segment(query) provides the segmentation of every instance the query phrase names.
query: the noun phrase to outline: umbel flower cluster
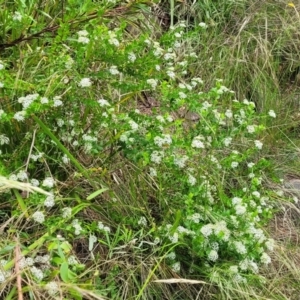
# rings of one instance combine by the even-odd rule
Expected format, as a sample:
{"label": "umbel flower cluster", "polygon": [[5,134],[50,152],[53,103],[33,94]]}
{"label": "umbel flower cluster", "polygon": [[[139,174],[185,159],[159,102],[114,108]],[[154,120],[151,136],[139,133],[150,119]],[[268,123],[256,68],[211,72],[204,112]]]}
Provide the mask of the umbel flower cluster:
{"label": "umbel flower cluster", "polygon": [[[44,55],[58,75],[50,83],[45,92],[22,95],[18,98],[14,111],[0,111],[0,122],[17,122],[21,126],[29,122],[33,114],[40,117],[52,133],[73,153],[83,153],[109,164],[114,163],[114,155],[121,153],[122,157],[137,167],[155,191],[155,200],[163,218],[157,218],[151,214],[139,215],[135,223],[136,228],[148,228],[148,224],[156,224],[151,233],[156,245],[169,244],[174,250],[166,258],[176,273],[180,271],[181,263],[185,259],[174,245],[184,245],[191,260],[208,273],[223,260],[234,257],[227,267],[229,275],[240,281],[245,281],[243,274],[259,272],[259,265],[271,263],[267,252],[273,250],[273,241],[267,238],[261,228],[272,214],[272,204],[268,194],[262,190],[262,171],[268,163],[262,156],[264,124],[277,116],[273,110],[263,116],[256,113],[254,102],[235,99],[234,92],[217,80],[211,88],[199,77],[188,76],[192,65],[197,62],[197,55],[190,51],[184,40],[185,35],[198,35],[208,27],[202,24],[187,32],[184,23],[179,23],[177,27],[173,28],[158,41],[153,41],[150,36],[142,36],[132,42],[123,42],[124,29],[109,30],[104,24],[75,33],[68,43],[55,57],[45,50]],[[77,236],[88,231],[89,225],[74,218],[71,207],[63,207],[61,211],[70,231]],[[31,216],[36,223],[47,224],[48,210],[58,205],[54,196],[48,196]],[[37,133],[36,138],[45,149],[53,149],[53,142],[42,133]],[[144,99],[137,98],[143,93],[158,102],[149,111],[145,111]],[[71,157],[58,151],[55,158],[63,168],[67,168]],[[34,162],[45,159],[41,145],[31,153],[30,160]],[[20,181],[31,180],[32,184],[39,185],[39,179],[28,178],[27,172],[21,171],[15,175]],[[45,177],[40,185],[48,189],[55,189],[55,178]],[[0,146],[8,147],[11,139],[3,133],[0,137]],[[109,235],[113,230],[99,222],[98,229]],[[198,117],[192,120],[187,117],[192,113]],[[6,72],[4,63],[0,72]],[[51,93],[51,84],[55,92]],[[118,199],[117,190],[114,197]]]}

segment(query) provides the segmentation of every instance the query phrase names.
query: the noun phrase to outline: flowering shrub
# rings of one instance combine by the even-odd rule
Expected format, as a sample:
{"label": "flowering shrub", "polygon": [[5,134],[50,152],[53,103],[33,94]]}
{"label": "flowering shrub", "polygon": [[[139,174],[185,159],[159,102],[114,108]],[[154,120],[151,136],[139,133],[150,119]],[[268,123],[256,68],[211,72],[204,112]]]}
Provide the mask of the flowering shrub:
{"label": "flowering shrub", "polygon": [[[197,56],[184,42],[189,36],[199,34],[208,27],[202,23],[192,29],[187,30],[184,22],[180,23],[157,40],[146,34],[130,41],[126,36],[126,23],[114,29],[92,21],[76,32],[66,29],[58,32],[57,43],[42,48],[34,47],[29,55],[38,62],[27,88],[10,91],[13,85],[10,80],[9,58],[0,62],[1,91],[7,98],[16,97],[13,105],[1,107],[0,120],[1,131],[0,140],[2,157],[6,157],[11,149],[24,147],[18,155],[19,169],[10,175],[10,179],[28,182],[49,191],[50,195],[40,198],[30,197],[31,220],[48,229],[60,219],[64,220],[63,234],[70,236],[86,236],[92,232],[90,244],[114,234],[114,226],[106,225],[105,219],[113,224],[120,222],[137,230],[145,229],[156,247],[161,247],[166,260],[175,272],[179,272],[183,266],[193,272],[200,269],[207,274],[213,274],[214,266],[221,266],[228,276],[237,281],[245,282],[247,273],[258,273],[260,264],[270,264],[270,257],[267,253],[273,249],[273,241],[265,236],[262,227],[272,215],[272,205],[267,192],[262,187],[262,173],[269,163],[262,156],[264,127],[260,124],[263,118],[276,118],[275,112],[271,110],[267,116],[257,115],[253,102],[235,99],[235,93],[223,85],[221,80],[216,80],[213,86],[193,74],[193,65],[197,63]],[[92,178],[85,170],[90,168],[84,157],[102,170],[112,170],[117,158],[134,165],[154,193],[155,204],[159,209],[159,217],[150,210],[139,209],[135,217],[115,213],[114,201],[121,199],[117,183],[102,171],[100,178]],[[82,220],[75,215],[86,206],[74,202],[74,196],[69,204],[60,200],[58,184],[71,178],[76,186],[76,177],[88,179],[92,187],[108,187],[111,204],[104,221]],[[46,272],[49,280],[46,286],[56,291],[58,286],[50,272]],[[51,261],[62,267],[66,260],[65,255],[56,260],[55,250]],[[31,263],[31,274],[39,281],[44,278]],[[4,128],[18,129],[18,136],[5,134]],[[22,17],[16,12],[12,17],[22,23]],[[25,171],[20,163],[28,158]],[[71,277],[75,280],[76,267]],[[155,105],[148,99],[155,99]]]}

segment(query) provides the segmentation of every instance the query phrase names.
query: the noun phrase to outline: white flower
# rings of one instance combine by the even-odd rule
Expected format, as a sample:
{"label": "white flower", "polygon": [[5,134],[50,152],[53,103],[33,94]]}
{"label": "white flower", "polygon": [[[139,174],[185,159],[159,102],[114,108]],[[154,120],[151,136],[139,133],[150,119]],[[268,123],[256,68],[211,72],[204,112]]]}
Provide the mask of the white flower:
{"label": "white flower", "polygon": [[276,112],[275,114],[274,110],[270,110],[268,113],[269,116],[273,118],[276,118]]}
{"label": "white flower", "polygon": [[4,86],[4,85],[1,81],[0,83],[0,88],[3,88]]}
{"label": "white flower", "polygon": [[166,257],[167,258],[171,260],[175,260],[176,259],[176,255],[175,252],[171,252],[167,254]]}
{"label": "white flower", "polygon": [[91,80],[89,79],[91,78],[85,78],[81,79],[81,80],[78,85],[83,88],[86,87],[90,87],[92,84]]}
{"label": "white flower", "polygon": [[214,226],[213,224],[209,224],[202,226],[202,227],[200,231],[205,237],[206,237],[210,236],[213,232]]}
{"label": "white flower", "polygon": [[14,15],[12,17],[13,21],[19,21],[19,23],[22,19],[22,14],[21,16],[20,12],[16,12],[18,11],[14,12]]}
{"label": "white flower", "polygon": [[89,34],[87,30],[80,30],[82,31],[78,31],[77,34],[80,36],[88,36],[88,34]]}
{"label": "white flower", "polygon": [[266,247],[269,251],[273,251],[274,249],[275,243],[274,239],[268,239],[265,243]]}
{"label": "white flower", "polygon": [[88,32],[85,30],[80,30],[82,31],[77,32],[78,36],[78,40],[77,40],[79,43],[88,44],[90,40],[87,36],[88,36]]}
{"label": "white flower", "polygon": [[232,140],[232,138],[230,137],[226,137],[223,141],[224,145],[227,147],[231,144]]}
{"label": "white flower", "polygon": [[248,125],[247,128],[248,133],[254,133],[255,131],[255,126],[253,125]]}
{"label": "white flower", "polygon": [[176,231],[173,235],[169,236],[170,241],[173,243],[177,243],[178,241],[178,234]]}
{"label": "white flower", "polygon": [[150,176],[152,177],[156,177],[157,176],[157,172],[156,169],[150,167],[149,170]]}
{"label": "white flower", "polygon": [[52,177],[49,177],[45,178],[42,184],[42,186],[50,188],[53,188],[54,184],[55,183],[53,178]]}
{"label": "white flower", "polygon": [[231,110],[229,109],[227,109],[225,113],[225,116],[230,119],[231,117],[232,119],[233,114]]}
{"label": "white flower", "polygon": [[128,54],[128,57],[129,61],[134,62],[136,59],[136,55],[132,52]]}
{"label": "white flower", "polygon": [[42,270],[39,269],[34,266],[30,268],[30,270],[32,274],[37,280],[37,281],[41,281],[42,280],[44,276]]}
{"label": "white flower", "polygon": [[167,70],[167,72],[166,72],[168,76],[172,79],[175,79],[176,75],[173,70]]}
{"label": "white flower", "polygon": [[4,66],[1,60],[0,63],[0,70],[3,70],[4,68]]}
{"label": "white flower", "polygon": [[70,218],[72,214],[72,208],[68,207],[66,207],[62,209],[62,217],[65,218]]}
{"label": "white flower", "polygon": [[30,182],[32,185],[37,187],[38,185],[39,187],[39,181],[38,180],[33,178],[33,179],[30,180]]}
{"label": "white flower", "polygon": [[24,111],[20,111],[16,113],[15,114],[13,118],[17,120],[18,121],[23,121],[25,120],[25,116],[26,112]]}
{"label": "white flower", "polygon": [[118,69],[116,65],[115,67],[114,65],[110,67],[109,72],[113,75],[115,75],[120,74],[120,73]]}
{"label": "white flower", "polygon": [[103,99],[101,99],[97,100],[97,101],[101,107],[108,106],[110,106],[109,102],[107,100]]}
{"label": "white flower", "polygon": [[[68,257],[68,264],[71,265],[77,265],[78,263],[78,262],[75,256],[73,255],[72,255]],[[96,238],[95,235],[94,237]]]}
{"label": "white flower", "polygon": [[186,161],[189,159],[188,156],[185,155],[181,157],[175,157],[174,160],[174,164],[180,168],[181,168],[181,169],[185,167]]}
{"label": "white flower", "polygon": [[181,269],[180,262],[175,262],[171,267],[173,271],[177,273],[180,272],[180,267]]}
{"label": "white flower", "polygon": [[44,202],[44,206],[51,208],[52,207],[55,205],[54,195],[51,195],[47,196],[47,197]]}
{"label": "white flower", "polygon": [[239,205],[239,204],[235,206],[236,213],[237,215],[241,215],[245,214],[246,210],[246,207],[243,205]]}
{"label": "white flower", "polygon": [[204,29],[208,28],[208,25],[206,23],[202,22],[201,22],[197,25],[200,27]]}
{"label": "white flower", "polygon": [[252,162],[251,162],[247,164],[248,168],[252,168],[255,164]]}
{"label": "white flower", "polygon": [[187,98],[187,95],[183,92],[179,92],[179,95],[180,99],[183,99]]}
{"label": "white flower", "polygon": [[164,59],[167,60],[175,59],[176,55],[175,57],[175,53],[167,53],[164,55]]}
{"label": "white flower", "polygon": [[261,195],[260,194],[258,191],[254,191],[253,193],[252,191],[252,195],[257,198],[260,198]]}
{"label": "white flower", "polygon": [[47,97],[41,97],[40,101],[42,105],[43,104],[47,104],[49,101]]}
{"label": "white flower", "polygon": [[255,147],[259,149],[262,149],[263,143],[258,140],[255,140],[254,143],[255,143]]}
{"label": "white flower", "polygon": [[238,266],[234,265],[229,267],[229,271],[230,273],[234,273],[234,274],[238,273]]}
{"label": "white flower", "polygon": [[156,65],[155,68],[158,72],[159,71],[161,70],[161,67],[158,65]]}
{"label": "white flower", "polygon": [[159,122],[164,123],[165,123],[165,120],[163,116],[159,115],[157,116],[156,117],[156,118]]}
{"label": "white flower", "polygon": [[129,120],[128,122],[132,130],[135,131],[139,128],[139,125],[135,122],[133,120]]}
{"label": "white flower", "polygon": [[39,223],[43,223],[45,219],[45,217],[43,213],[44,212],[39,211],[35,212],[32,216],[32,217],[34,221]]}
{"label": "white flower", "polygon": [[160,164],[164,155],[163,156],[163,152],[159,151],[161,152],[157,151],[153,151],[150,156],[150,160],[154,163],[156,164]]}
{"label": "white flower", "polygon": [[27,174],[24,170],[20,170],[17,174],[17,178],[21,181],[24,181],[28,179],[28,175]]}
{"label": "white flower", "polygon": [[79,36],[77,40],[78,42],[84,44],[88,44],[90,41],[90,39],[84,36]]}
{"label": "white flower", "polygon": [[235,196],[232,200],[232,204],[235,205],[240,205],[242,202],[242,198],[236,197]]}
{"label": "white flower", "polygon": [[242,255],[247,253],[246,247],[245,246],[242,242],[238,241],[235,241],[234,244],[235,248],[237,252],[237,253],[242,254]]}
{"label": "white flower", "polygon": [[197,181],[195,177],[190,174],[188,174],[188,183],[192,186],[194,186],[195,185]]}
{"label": "white flower", "polygon": [[146,81],[147,83],[148,84],[153,88],[151,89],[155,89],[157,87],[158,81],[159,80],[153,79],[149,79]]}
{"label": "white flower", "polygon": [[108,39],[109,44],[113,45],[117,47],[118,47],[120,43],[119,42],[117,38],[116,37],[116,33],[111,31],[108,32],[109,36],[109,41]]}
{"label": "white flower", "polygon": [[143,215],[138,221],[138,225],[145,226],[147,226],[147,220]]}
{"label": "white flower", "polygon": [[213,261],[213,262],[217,260],[218,258],[218,252],[215,250],[211,250],[208,255],[208,260]]}
{"label": "white flower", "polygon": [[170,145],[172,143],[172,139],[170,135],[168,134],[162,134],[162,137],[157,136],[155,137],[154,138],[154,144],[158,145],[160,147],[167,146],[165,145]]}
{"label": "white flower", "polygon": [[0,136],[0,145],[9,144],[9,139],[6,135],[2,134]]}
{"label": "white flower", "polygon": [[271,262],[271,258],[270,257],[267,253],[263,253],[260,259],[263,264],[269,264]]}
{"label": "white flower", "polygon": [[62,158],[62,160],[64,164],[68,164],[70,161],[70,160],[66,155],[65,153]]}
{"label": "white flower", "polygon": [[72,225],[75,230],[75,235],[79,235],[81,233],[82,229],[81,225],[79,223],[78,219],[74,219],[72,223]]}
{"label": "white flower", "polygon": [[238,167],[239,163],[237,162],[232,162],[231,164],[231,168],[235,168]]}
{"label": "white flower", "polygon": [[62,105],[64,103],[60,100],[60,96],[56,96],[53,98],[54,104],[53,102],[53,107],[58,107]]}
{"label": "white flower", "polygon": [[45,285],[45,288],[50,296],[54,297],[55,296],[58,294],[60,288],[59,287],[58,283],[57,283],[53,281],[49,282]]}
{"label": "white flower", "polygon": [[204,149],[205,147],[203,141],[202,143],[203,137],[201,136],[196,136],[193,140],[191,145],[193,148],[197,148],[201,149],[200,148]]}

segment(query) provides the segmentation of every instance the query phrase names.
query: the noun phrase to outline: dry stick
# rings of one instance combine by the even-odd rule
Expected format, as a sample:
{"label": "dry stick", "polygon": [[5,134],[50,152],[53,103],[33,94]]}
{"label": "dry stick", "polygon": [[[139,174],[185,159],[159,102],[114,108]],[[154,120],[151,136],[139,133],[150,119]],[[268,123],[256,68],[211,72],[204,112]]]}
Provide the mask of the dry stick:
{"label": "dry stick", "polygon": [[[29,166],[30,159],[34,145],[35,141],[36,130],[38,129],[34,129],[33,134],[32,141],[29,152],[28,157],[26,162],[25,171],[27,175],[28,166]],[[27,190],[26,195],[25,199],[26,198],[30,197],[29,196],[29,193]],[[28,180],[28,176],[27,179],[27,183],[29,182]]]}
{"label": "dry stick", "polygon": [[19,239],[15,238],[16,243],[15,252],[15,270],[17,283],[18,295],[18,300],[23,300],[22,287],[22,280],[21,276],[19,263],[21,258],[20,252],[21,254],[20,248],[20,244],[19,246],[18,240]]}

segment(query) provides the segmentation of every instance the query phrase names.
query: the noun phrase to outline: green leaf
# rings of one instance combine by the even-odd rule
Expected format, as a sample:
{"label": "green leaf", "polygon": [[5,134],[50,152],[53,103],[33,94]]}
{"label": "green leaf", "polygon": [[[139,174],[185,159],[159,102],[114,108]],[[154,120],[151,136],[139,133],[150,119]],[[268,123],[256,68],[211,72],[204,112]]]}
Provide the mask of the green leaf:
{"label": "green leaf", "polygon": [[91,200],[104,192],[108,190],[108,188],[103,188],[101,189],[100,189],[94,192],[87,197],[86,200]]}
{"label": "green leaf", "polygon": [[66,283],[70,282],[69,273],[68,263],[67,262],[63,262],[61,265],[60,270],[60,276],[62,280]]}

